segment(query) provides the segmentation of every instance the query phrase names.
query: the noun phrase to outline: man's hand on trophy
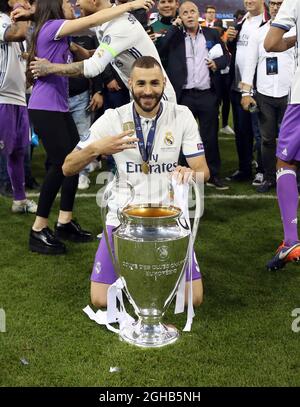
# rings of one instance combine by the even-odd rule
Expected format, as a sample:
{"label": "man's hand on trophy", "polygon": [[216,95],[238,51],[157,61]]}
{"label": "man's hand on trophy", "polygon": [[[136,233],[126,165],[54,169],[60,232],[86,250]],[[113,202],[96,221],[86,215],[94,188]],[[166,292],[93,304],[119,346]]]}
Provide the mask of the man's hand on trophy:
{"label": "man's hand on trophy", "polygon": [[182,166],[177,166],[173,173],[172,174],[172,178],[178,183],[176,184],[189,183],[193,178],[194,172],[191,168]]}

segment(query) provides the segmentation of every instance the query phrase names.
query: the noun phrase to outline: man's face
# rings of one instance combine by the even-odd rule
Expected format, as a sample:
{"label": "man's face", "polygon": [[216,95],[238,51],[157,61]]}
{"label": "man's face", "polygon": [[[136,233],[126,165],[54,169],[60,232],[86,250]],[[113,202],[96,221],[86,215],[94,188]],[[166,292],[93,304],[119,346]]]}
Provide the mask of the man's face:
{"label": "man's face", "polygon": [[215,9],[211,8],[208,8],[205,14],[206,21],[211,22],[215,21],[216,13]]}
{"label": "man's face", "polygon": [[269,3],[269,8],[271,19],[274,19],[276,16],[279,10],[279,9],[283,2],[283,0],[270,0]]}
{"label": "man's face", "polygon": [[179,5],[178,1],[176,0],[160,0],[157,4],[157,8],[160,15],[164,17],[175,17],[176,15],[176,10],[178,9]]}
{"label": "man's face", "polygon": [[190,29],[194,29],[198,27],[199,25],[199,11],[197,7],[194,3],[190,2],[184,2],[180,7],[179,11],[179,15],[185,28]]}
{"label": "man's face", "polygon": [[260,10],[261,12],[263,6],[264,0],[244,0],[244,5],[246,10],[251,13],[260,13]]}
{"label": "man's face", "polygon": [[157,66],[151,68],[134,68],[131,74],[129,81],[129,85],[135,102],[143,111],[147,112],[151,112],[159,103],[163,95],[165,84],[165,80],[162,73],[161,69]]}
{"label": "man's face", "polygon": [[92,14],[98,11],[97,4],[98,3],[97,1],[89,0],[77,0],[76,3],[76,8],[77,6],[80,10],[81,17],[82,16],[87,16]]}
{"label": "man's face", "polygon": [[70,2],[70,0],[63,0],[62,8],[63,10],[64,15],[66,19],[74,19],[75,17],[73,6]]}

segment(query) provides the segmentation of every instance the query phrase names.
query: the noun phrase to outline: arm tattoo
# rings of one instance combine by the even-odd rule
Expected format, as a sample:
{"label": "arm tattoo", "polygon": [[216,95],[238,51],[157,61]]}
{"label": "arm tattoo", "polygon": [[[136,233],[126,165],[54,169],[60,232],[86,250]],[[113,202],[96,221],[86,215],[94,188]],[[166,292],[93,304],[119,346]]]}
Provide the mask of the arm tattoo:
{"label": "arm tattoo", "polygon": [[[17,37],[21,32],[22,34],[22,22],[21,24],[17,22],[10,25],[7,29],[5,33],[5,40],[13,42],[13,41],[17,41],[19,40]],[[24,33],[24,40],[25,38],[25,31]],[[23,39],[19,39],[21,40]],[[24,26],[24,23],[23,24]]]}
{"label": "arm tattoo", "polygon": [[74,77],[83,76],[84,74],[84,65],[83,61],[78,61],[80,62],[76,62],[69,64],[54,64],[55,70],[55,74],[63,76]]}

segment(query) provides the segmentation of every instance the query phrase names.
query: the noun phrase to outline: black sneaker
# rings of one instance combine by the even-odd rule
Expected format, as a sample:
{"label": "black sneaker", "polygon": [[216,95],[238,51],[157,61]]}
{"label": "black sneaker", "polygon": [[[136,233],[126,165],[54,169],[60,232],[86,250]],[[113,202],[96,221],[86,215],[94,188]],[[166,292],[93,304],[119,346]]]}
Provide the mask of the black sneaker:
{"label": "black sneaker", "polygon": [[71,241],[80,243],[81,242],[89,242],[93,240],[93,236],[92,236],[91,232],[90,232],[83,230],[79,224],[73,220],[70,221],[70,222],[66,224],[62,224],[58,222],[55,225],[55,234],[58,238]]}
{"label": "black sneaker", "polygon": [[222,182],[219,178],[215,177],[211,177],[207,183],[206,181],[206,184],[207,186],[216,188],[218,190],[228,190],[229,188],[230,187],[226,185],[222,183]]}
{"label": "black sneaker", "polygon": [[256,191],[259,193],[266,193],[270,191],[270,190],[275,188],[276,184],[276,182],[273,182],[265,180],[261,185],[257,187]]}
{"label": "black sneaker", "polygon": [[66,253],[66,248],[63,242],[56,238],[53,232],[50,228],[46,227],[41,230],[42,231],[37,232],[31,229],[30,233],[29,242],[29,247],[32,252],[36,252],[42,254],[46,254],[55,255],[62,254]]}
{"label": "black sneaker", "polygon": [[233,181],[239,182],[248,181],[252,179],[251,174],[248,174],[238,170],[231,175],[225,178],[228,181]]}

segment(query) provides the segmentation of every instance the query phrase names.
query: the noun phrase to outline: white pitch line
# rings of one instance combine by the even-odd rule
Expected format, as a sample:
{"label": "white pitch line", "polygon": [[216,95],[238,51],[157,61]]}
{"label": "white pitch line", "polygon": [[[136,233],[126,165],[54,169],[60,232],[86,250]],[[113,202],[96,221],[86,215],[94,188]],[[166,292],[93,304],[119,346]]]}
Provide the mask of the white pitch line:
{"label": "white pitch line", "polygon": [[[274,195],[255,194],[249,195],[234,195],[213,194],[209,195],[205,195],[205,199],[209,199],[240,200],[255,200],[259,199],[261,200],[265,199],[270,200],[276,200],[278,196]],[[94,193],[79,193],[81,194],[76,194],[76,198],[96,198],[96,194]],[[29,198],[36,198],[40,195],[37,193],[30,193],[26,195]],[[59,193],[56,198],[60,197]]]}

